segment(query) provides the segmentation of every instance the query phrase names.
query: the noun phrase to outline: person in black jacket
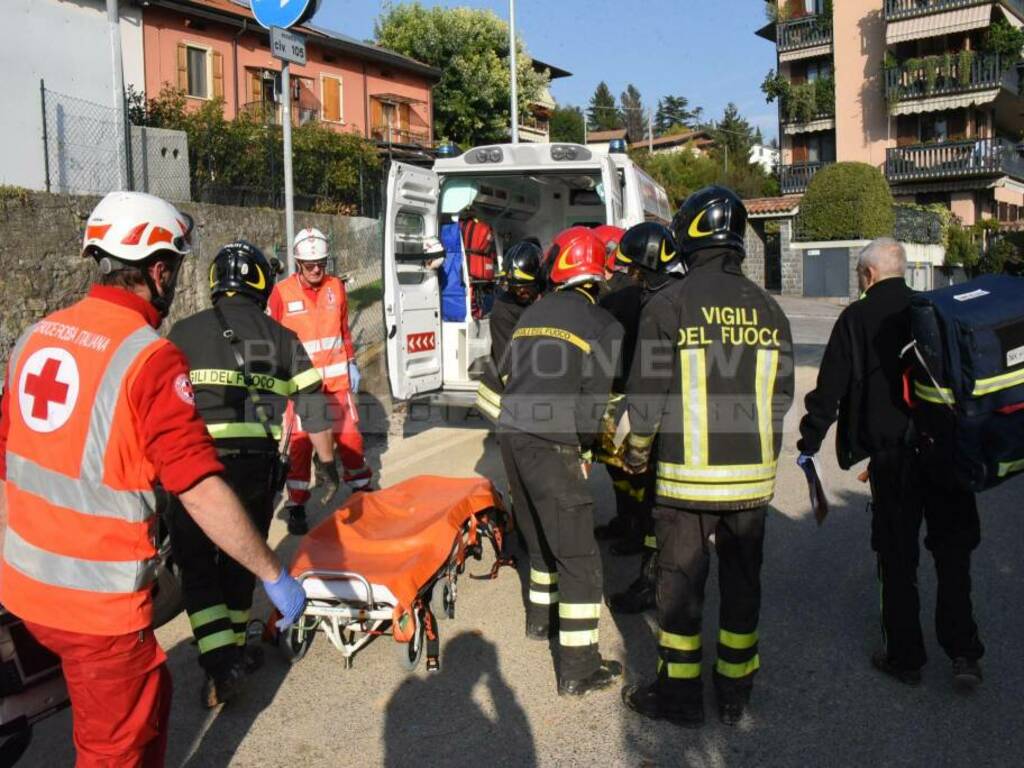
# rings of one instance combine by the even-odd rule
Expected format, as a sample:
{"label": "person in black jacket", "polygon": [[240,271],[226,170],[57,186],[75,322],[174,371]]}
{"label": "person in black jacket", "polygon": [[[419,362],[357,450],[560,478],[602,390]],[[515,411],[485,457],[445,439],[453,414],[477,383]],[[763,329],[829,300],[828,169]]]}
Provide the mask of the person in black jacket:
{"label": "person in black jacket", "polygon": [[559,649],[558,693],[577,696],[608,687],[622,673],[619,662],[602,660],[597,647],[602,590],[601,560],[593,532],[593,500],[586,483],[587,464],[581,454],[595,447],[621,347],[623,330],[613,317],[596,304],[597,289],[604,276],[604,246],[595,234],[585,227],[574,227],[558,235],[548,255],[549,279],[557,288],[529,307],[517,325],[500,370],[507,378],[500,411],[501,446],[517,520],[528,546],[531,565],[526,635],[545,640],[553,627],[550,614],[557,605]]}
{"label": "person in black jacket", "polygon": [[[196,408],[214,439],[228,483],[237,494],[258,530],[266,537],[272,519],[274,498],[284,485],[286,466],[279,461],[282,416],[289,400],[293,401],[316,450],[327,489],[337,490],[340,482],[334,460],[328,405],[322,394],[322,379],[295,334],[264,313],[277,271],[257,247],[241,240],[221,248],[210,269],[212,307],[175,323],[168,336],[188,358]],[[181,571],[185,605],[206,677],[201,693],[201,704],[212,708],[239,695],[246,673],[256,670],[262,661],[259,647],[245,645],[254,584],[252,575],[217,549],[175,498],[171,498],[166,516],[174,559]]]}
{"label": "person in black jacket", "polygon": [[702,683],[702,625],[705,584],[710,566],[710,536],[719,561],[720,616],[714,679],[720,721],[733,726],[743,717],[760,664],[758,629],[761,594],[760,582],[766,509],[774,494],[783,419],[793,399],[794,375],[790,326],[778,303],[742,274],[747,209],[733,191],[711,186],[691,194],[673,220],[673,233],[688,273],[648,300],[642,311],[636,352],[627,385],[630,432],[623,461],[628,470],[646,472],[657,436],[655,528],[659,553],[657,574],[658,664],[655,681],[623,690],[625,705],[643,716],[692,727],[704,722]]}
{"label": "person in black jacket", "polygon": [[926,545],[933,553],[938,579],[936,622],[939,643],[953,661],[954,682],[960,687],[972,688],[982,681],[979,661],[984,651],[973,616],[970,589],[970,554],[980,541],[980,525],[973,493],[940,488],[924,475],[903,393],[904,379],[901,352],[911,340],[909,307],[912,291],[905,283],[906,256],[901,245],[890,238],[880,238],[861,251],[857,271],[864,297],[844,310],[835,324],[822,361],[815,389],[805,397],[806,414],[800,422],[799,463],[804,466],[818,451],[830,425],[838,419],[836,447],[839,464],[844,470],[867,457],[872,500],[872,547],[877,556],[881,595],[882,648],[872,655],[873,666],[907,684],[918,684],[926,657],[919,617],[920,610],[917,580],[921,518],[927,521]]}

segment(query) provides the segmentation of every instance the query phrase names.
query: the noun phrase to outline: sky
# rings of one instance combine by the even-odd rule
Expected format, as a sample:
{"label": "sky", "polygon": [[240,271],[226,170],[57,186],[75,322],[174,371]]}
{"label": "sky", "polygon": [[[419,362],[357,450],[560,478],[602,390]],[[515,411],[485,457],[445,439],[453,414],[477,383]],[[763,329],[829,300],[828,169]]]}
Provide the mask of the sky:
{"label": "sky", "polygon": [[[765,23],[764,0],[528,0],[516,0],[517,32],[533,57],[571,72],[574,76],[553,81],[552,92],[559,104],[585,107],[599,81],[605,80],[616,97],[632,82],[643,96],[645,106],[655,105],[659,97],[680,94],[705,110],[705,115],[719,119],[727,102],[735,102],[746,119],[762,130],[767,141],[777,136],[777,109],[765,101],[759,87],[769,69],[776,65],[773,45],[753,33]],[[362,39],[372,39],[374,23],[386,0],[323,0],[313,23]],[[508,0],[422,0],[424,5],[465,6],[492,10],[504,19],[508,14]]]}

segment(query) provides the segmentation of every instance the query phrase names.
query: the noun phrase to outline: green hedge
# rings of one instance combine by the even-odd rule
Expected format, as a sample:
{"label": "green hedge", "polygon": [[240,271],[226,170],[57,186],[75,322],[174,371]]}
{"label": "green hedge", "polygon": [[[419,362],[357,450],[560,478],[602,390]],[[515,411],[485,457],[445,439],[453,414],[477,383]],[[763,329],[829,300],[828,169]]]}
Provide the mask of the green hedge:
{"label": "green hedge", "polygon": [[798,239],[814,241],[868,239],[893,235],[895,221],[893,197],[884,176],[876,167],[863,163],[844,162],[825,166],[814,175],[802,200],[797,225]]}

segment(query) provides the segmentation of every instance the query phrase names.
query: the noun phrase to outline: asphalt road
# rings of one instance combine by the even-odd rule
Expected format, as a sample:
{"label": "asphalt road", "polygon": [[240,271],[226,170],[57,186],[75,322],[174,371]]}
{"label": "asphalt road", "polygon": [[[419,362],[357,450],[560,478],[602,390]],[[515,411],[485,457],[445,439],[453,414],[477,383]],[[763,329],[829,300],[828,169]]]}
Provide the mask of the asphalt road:
{"label": "asphalt road", "polygon": [[[984,685],[971,697],[953,694],[949,665],[931,633],[935,583],[927,553],[921,557],[922,616],[930,657],[922,686],[910,690],[876,673],[867,660],[879,641],[874,560],[868,545],[867,492],[852,473],[839,472],[830,451],[823,455],[833,511],[821,528],[811,518],[804,481],[794,463],[798,404],[789,417],[780,479],[767,530],[760,648],[762,661],[749,717],[734,730],[717,724],[711,691],[707,690],[708,726],[696,732],[641,720],[621,707],[618,689],[576,701],[558,699],[549,647],[523,639],[522,576],[506,568],[496,581],[460,580],[457,619],[442,625],[442,671],[407,675],[398,666],[395,642],[382,637],[357,655],[353,669],[343,670],[340,655],[321,637],[304,660],[291,668],[271,652],[266,667],[252,679],[247,699],[209,714],[197,702],[200,677],[184,616],[157,633],[169,656],[175,687],[168,765],[176,766],[502,766],[690,766],[697,768],[764,766],[1019,766],[1024,748],[1024,665],[1019,654],[1024,630],[1024,573],[1021,566],[1020,480],[980,496],[984,540],[974,559],[976,614],[987,648]],[[461,476],[480,473],[504,485],[496,448],[479,418],[457,413],[446,423],[438,413],[391,417],[391,434],[374,441],[385,485],[421,473]],[[651,618],[617,618],[605,612],[600,627],[603,654],[625,661],[627,683],[653,675],[656,654]],[[824,341],[839,307],[820,302],[786,300],[798,345],[798,403],[813,382]],[[70,717],[66,712],[40,725],[24,766],[60,766],[72,764]],[[605,555],[605,579],[609,590],[624,587],[635,575],[638,560]],[[607,476],[599,470],[592,479],[601,517],[610,514],[611,494]],[[717,587],[711,576],[704,646],[714,648]],[[292,545],[278,519],[270,537],[285,555]],[[469,568],[478,574],[490,567],[487,559]]]}

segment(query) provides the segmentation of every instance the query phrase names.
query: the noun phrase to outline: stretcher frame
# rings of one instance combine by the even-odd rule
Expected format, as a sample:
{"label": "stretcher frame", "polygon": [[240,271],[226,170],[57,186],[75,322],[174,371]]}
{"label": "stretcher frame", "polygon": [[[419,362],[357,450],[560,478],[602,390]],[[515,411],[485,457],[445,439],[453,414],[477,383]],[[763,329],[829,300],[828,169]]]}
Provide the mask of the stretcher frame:
{"label": "stretcher frame", "polygon": [[[446,561],[418,591],[408,615],[413,623],[411,638],[405,642],[399,641],[401,666],[409,673],[417,668],[426,649],[428,671],[439,670],[438,619],[454,619],[458,577],[465,572],[466,562],[470,557],[477,561],[482,559],[484,537],[490,542],[495,555],[494,565],[488,574],[469,578],[495,579],[501,566],[514,565],[514,559],[503,553],[507,516],[500,507],[492,507],[476,513],[461,525]],[[294,625],[278,634],[278,643],[289,662],[296,663],[304,657],[318,632],[322,633],[342,655],[343,668],[351,669],[355,654],[375,638],[382,635],[394,635],[394,605],[375,600],[372,582],[356,571],[310,569],[296,576],[301,585],[310,578],[353,581],[363,585],[366,600],[308,598],[304,611]]]}

